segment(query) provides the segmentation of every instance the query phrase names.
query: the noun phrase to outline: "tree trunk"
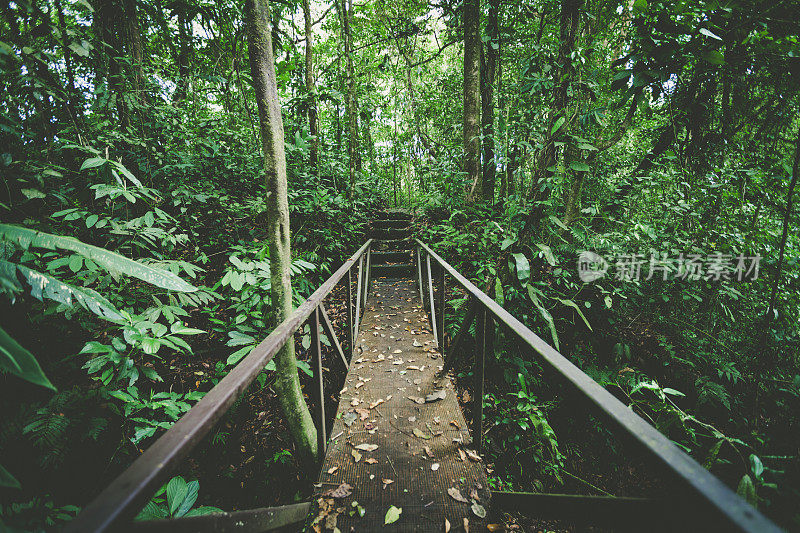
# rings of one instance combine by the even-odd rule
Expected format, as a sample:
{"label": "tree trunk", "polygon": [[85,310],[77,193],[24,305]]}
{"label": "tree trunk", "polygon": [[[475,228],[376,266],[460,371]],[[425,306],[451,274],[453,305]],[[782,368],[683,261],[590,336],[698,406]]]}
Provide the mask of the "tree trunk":
{"label": "tree trunk", "polygon": [[[253,82],[259,113],[264,156],[267,191],[267,225],[270,256],[271,297],[275,315],[275,325],[279,324],[292,313],[292,294],[290,272],[291,256],[284,133],[275,72],[268,0],[247,0],[245,6],[249,46],[249,56]],[[276,375],[275,388],[289,428],[303,460],[312,464],[318,457],[317,433],[300,387],[293,340],[291,338],[276,355]]]}
{"label": "tree trunk", "polygon": [[463,61],[463,141],[465,156],[465,170],[470,184],[467,196],[467,202],[473,201],[480,182],[480,137],[479,126],[480,104],[480,89],[479,85],[480,71],[480,57],[481,43],[479,37],[479,21],[480,17],[479,0],[464,0],[463,7],[464,54]]}
{"label": "tree trunk", "polygon": [[[570,101],[569,88],[573,75],[572,57],[575,47],[579,24],[579,10],[584,0],[562,0],[560,19],[560,42],[553,94],[553,100],[549,123],[546,128],[544,144],[537,157],[531,185],[533,206],[526,220],[523,234],[531,235],[537,231],[540,223],[544,216],[544,208],[538,203],[547,199],[549,195],[549,186],[542,187],[543,182],[549,180],[554,174],[553,168],[557,163],[555,139],[567,130],[569,121],[568,108]],[[560,127],[556,129],[556,125],[560,119],[564,119]]]}
{"label": "tree trunk", "polygon": [[496,161],[495,162],[494,107],[493,103],[499,45],[498,33],[498,18],[499,0],[489,0],[489,9],[487,23],[487,32],[489,40],[483,49],[481,74],[480,78],[482,111],[481,115],[483,158],[483,172],[481,180],[481,193],[484,201],[493,202],[494,198]]}
{"label": "tree trunk", "polygon": [[774,312],[777,294],[780,284],[789,227],[793,212],[793,196],[798,178],[800,159],[800,130],[799,128],[795,145],[794,158],[791,177],[786,196],[786,209],[784,215],[781,239],[779,247],[779,252],[774,281],[771,290],[769,299],[767,312],[765,313],[760,345],[762,353],[760,359],[763,368],[773,367],[780,362],[776,361],[771,361],[766,356],[766,351],[770,326]]}
{"label": "tree trunk", "polygon": [[317,92],[313,72],[313,43],[312,24],[310,6],[310,0],[303,0],[303,8],[305,24],[305,83],[308,96],[307,109],[309,128],[309,133],[312,138],[310,150],[309,162],[311,169],[311,173],[318,176],[319,140],[318,135],[317,114]]}
{"label": "tree trunk", "polygon": [[131,71],[128,77],[131,82],[131,87],[135,100],[141,109],[147,102],[147,95],[144,81],[143,64],[143,48],[140,27],[138,17],[137,0],[123,0],[123,15],[121,27],[121,32],[125,49],[131,65]]}
{"label": "tree trunk", "polygon": [[346,96],[346,112],[348,128],[348,167],[349,185],[347,193],[348,197],[352,197],[356,179],[358,140],[358,134],[355,98],[355,80],[352,56],[352,37],[350,21],[352,9],[352,0],[341,0],[341,7],[340,11],[341,16],[344,51],[346,62],[347,89]]}
{"label": "tree trunk", "polygon": [[180,4],[177,14],[178,24],[178,52],[177,56],[178,76],[178,82],[173,97],[173,103],[181,103],[186,97],[189,87],[189,60],[190,46],[189,33],[186,28],[191,21],[187,21],[186,8],[186,4]]}

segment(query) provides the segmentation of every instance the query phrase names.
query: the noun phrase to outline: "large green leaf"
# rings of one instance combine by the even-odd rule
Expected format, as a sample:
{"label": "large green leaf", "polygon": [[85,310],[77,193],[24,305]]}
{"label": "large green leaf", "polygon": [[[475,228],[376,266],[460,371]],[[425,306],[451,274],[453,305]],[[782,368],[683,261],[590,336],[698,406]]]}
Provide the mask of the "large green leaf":
{"label": "large green leaf", "polygon": [[70,306],[77,302],[86,309],[103,318],[114,321],[123,319],[121,315],[111,302],[95,291],[89,288],[80,288],[65,283],[49,275],[31,269],[22,265],[15,265],[0,260],[0,275],[6,275],[10,268],[15,268],[31,286],[31,295],[40,300],[49,299]]}
{"label": "large green leaf", "polygon": [[170,516],[174,516],[178,509],[185,499],[188,493],[188,483],[180,476],[176,476],[169,481],[166,489],[167,503]]}
{"label": "large green leaf", "polygon": [[519,281],[524,283],[530,276],[530,265],[528,260],[523,253],[514,253],[513,256],[515,260],[516,266],[516,270],[517,276]]}
{"label": "large green leaf", "polygon": [[0,464],[0,487],[13,488],[19,489],[21,486],[19,482]]}
{"label": "large green leaf", "polygon": [[183,500],[179,505],[174,515],[175,519],[184,516],[192,507],[198,498],[199,486],[199,482],[195,479],[194,481],[188,482],[186,495]]}
{"label": "large green leaf", "polygon": [[[32,354],[13,339],[4,329],[0,328],[0,369],[35,384],[54,390],[56,389],[45,375],[35,358]],[[0,472],[0,478],[2,478],[2,472]]]}
{"label": "large green leaf", "polygon": [[84,243],[74,238],[54,235],[8,224],[0,224],[0,237],[6,240],[14,242],[26,250],[31,246],[53,250],[59,249],[72,251],[92,260],[96,263],[109,271],[131,276],[164,289],[182,292],[193,292],[198,289],[171,272],[138,262],[102,248]]}

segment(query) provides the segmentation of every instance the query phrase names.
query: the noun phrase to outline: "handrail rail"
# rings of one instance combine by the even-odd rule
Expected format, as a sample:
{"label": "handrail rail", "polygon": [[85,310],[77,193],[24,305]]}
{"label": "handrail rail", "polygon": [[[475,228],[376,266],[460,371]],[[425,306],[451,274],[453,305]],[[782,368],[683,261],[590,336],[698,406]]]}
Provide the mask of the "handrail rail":
{"label": "handrail rail", "polygon": [[[68,524],[65,531],[84,532],[96,532],[105,531],[130,519],[145,505],[151,495],[164,483],[171,472],[210,431],[274,356],[310,317],[319,326],[318,310],[324,299],[345,275],[350,273],[357,260],[360,268],[365,253],[370,249],[373,239],[369,239],[329,278],[304,302],[241,361],[214,387],[139,457],[83,510],[76,519]],[[366,268],[364,279],[359,275],[358,288],[364,285],[366,294],[369,269]],[[348,328],[352,328],[351,301],[348,306]],[[358,331],[353,331],[348,337],[354,339]],[[317,372],[321,390],[322,374]],[[325,427],[318,420],[318,427]]]}
{"label": "handrail rail", "polygon": [[[417,245],[474,298],[484,310],[488,312],[534,350],[551,368],[622,430],[638,445],[649,452],[678,482],[691,488],[694,494],[681,498],[701,511],[696,502],[692,501],[692,495],[709,505],[716,521],[740,531],[755,532],[780,532],[779,528],[731,490],[726,485],[679,448],[671,441],[577,367],[462,275],[419,239],[415,239]],[[479,338],[479,349],[483,350],[484,341]],[[474,437],[480,443],[481,437],[479,430]],[[440,310],[440,321],[444,311],[443,306]],[[416,257],[421,262],[421,253]],[[481,332],[479,327],[479,337],[484,337]],[[422,279],[420,262],[420,284]],[[428,282],[433,283],[429,274]]]}

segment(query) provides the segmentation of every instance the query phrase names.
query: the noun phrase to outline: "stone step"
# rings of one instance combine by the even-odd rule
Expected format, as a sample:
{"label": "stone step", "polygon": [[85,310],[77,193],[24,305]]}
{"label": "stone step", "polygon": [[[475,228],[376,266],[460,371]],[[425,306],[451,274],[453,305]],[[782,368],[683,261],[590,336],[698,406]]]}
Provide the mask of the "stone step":
{"label": "stone step", "polygon": [[373,250],[384,251],[409,251],[412,247],[412,240],[409,238],[399,238],[397,239],[375,239],[373,246]]}
{"label": "stone step", "polygon": [[371,226],[374,228],[396,228],[400,229],[409,227],[409,219],[377,219],[371,221]]}
{"label": "stone step", "polygon": [[371,266],[370,277],[385,277],[389,278],[406,277],[412,276],[415,271],[414,265],[410,263],[399,263],[395,264],[384,264],[378,265],[374,264]]}
{"label": "stone step", "polygon": [[400,210],[387,210],[377,212],[375,218],[378,219],[385,219],[406,220],[410,220],[414,217],[410,213]]}
{"label": "stone step", "polygon": [[405,228],[373,228],[369,231],[372,238],[388,240],[408,237],[412,234],[412,230],[409,226]]}
{"label": "stone step", "polygon": [[373,265],[389,263],[398,263],[407,262],[412,260],[412,254],[408,251],[385,251],[375,250],[371,252],[371,260]]}

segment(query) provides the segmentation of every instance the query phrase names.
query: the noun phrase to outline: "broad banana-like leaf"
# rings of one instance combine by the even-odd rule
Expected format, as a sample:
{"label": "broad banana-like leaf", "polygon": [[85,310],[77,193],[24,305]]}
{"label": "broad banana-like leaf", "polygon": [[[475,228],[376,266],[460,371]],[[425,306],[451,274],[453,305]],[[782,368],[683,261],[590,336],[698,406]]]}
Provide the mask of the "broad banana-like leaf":
{"label": "broad banana-like leaf", "polygon": [[182,292],[193,292],[198,289],[171,272],[141,263],[105,249],[84,243],[74,238],[55,235],[17,226],[5,224],[0,224],[0,238],[16,243],[24,249],[35,247],[53,250],[59,249],[72,251],[92,260],[99,265],[111,272],[119,273],[134,277],[164,289]]}
{"label": "broad banana-like leaf", "polygon": [[[56,389],[45,375],[35,357],[8,334],[4,329],[0,328],[0,369],[35,384],[54,390]],[[4,476],[0,471],[0,479]]]}
{"label": "broad banana-like leaf", "polygon": [[17,489],[21,488],[20,483],[0,464],[0,487],[15,488]]}
{"label": "broad banana-like leaf", "polygon": [[31,287],[31,295],[40,300],[46,298],[70,306],[76,302],[86,309],[103,318],[114,321],[123,319],[112,303],[95,291],[89,288],[80,288],[65,283],[49,275],[31,269],[22,265],[16,265],[0,261],[0,273],[4,274],[9,271],[8,265],[15,268],[25,279]]}

